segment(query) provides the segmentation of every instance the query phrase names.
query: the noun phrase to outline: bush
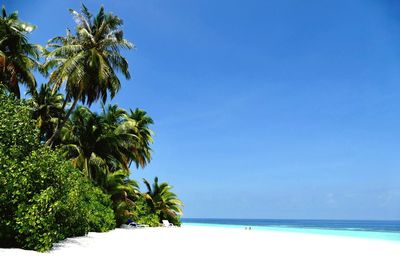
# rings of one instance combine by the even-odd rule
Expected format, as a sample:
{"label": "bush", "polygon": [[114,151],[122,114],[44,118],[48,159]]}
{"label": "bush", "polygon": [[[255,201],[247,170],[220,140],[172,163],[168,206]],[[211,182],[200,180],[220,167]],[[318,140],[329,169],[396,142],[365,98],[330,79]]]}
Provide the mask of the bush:
{"label": "bush", "polygon": [[90,231],[106,231],[115,227],[115,220],[110,198],[106,195],[67,161],[63,157],[58,151],[54,151],[39,143],[38,132],[31,118],[30,110],[24,101],[14,100],[0,91],[0,247],[18,247],[43,251],[50,249],[53,243],[68,237],[83,235]]}
{"label": "bush", "polygon": [[55,152],[47,148],[43,148],[36,151],[21,164],[24,178],[15,183],[17,189],[12,192],[21,192],[11,197],[18,199],[20,195],[28,196],[18,204],[15,216],[15,229],[17,233],[16,240],[21,247],[41,251],[51,248],[53,243],[68,237],[83,235],[90,231],[106,231],[115,227],[114,213],[111,208],[111,201],[107,195],[103,194],[101,190],[93,186],[91,182]]}
{"label": "bush", "polygon": [[176,216],[174,217],[170,217],[169,222],[170,222],[177,226],[181,226],[181,218],[180,216]]}
{"label": "bush", "polygon": [[151,209],[142,195],[135,201],[133,209],[131,213],[132,215],[132,220],[140,224],[144,224],[155,227],[155,226],[159,226],[160,222],[159,213],[153,213]]}

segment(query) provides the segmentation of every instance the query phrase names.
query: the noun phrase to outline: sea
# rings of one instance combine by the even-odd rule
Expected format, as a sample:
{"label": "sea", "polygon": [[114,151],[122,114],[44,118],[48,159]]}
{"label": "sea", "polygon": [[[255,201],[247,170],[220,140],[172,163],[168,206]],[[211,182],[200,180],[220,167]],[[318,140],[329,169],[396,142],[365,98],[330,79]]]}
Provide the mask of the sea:
{"label": "sea", "polygon": [[394,241],[400,242],[400,221],[368,220],[308,220],[274,219],[224,219],[202,218],[183,218],[182,220],[183,226],[223,227],[226,228],[238,228],[255,230],[262,231],[276,231],[317,234],[342,236],[360,238],[376,239]]}

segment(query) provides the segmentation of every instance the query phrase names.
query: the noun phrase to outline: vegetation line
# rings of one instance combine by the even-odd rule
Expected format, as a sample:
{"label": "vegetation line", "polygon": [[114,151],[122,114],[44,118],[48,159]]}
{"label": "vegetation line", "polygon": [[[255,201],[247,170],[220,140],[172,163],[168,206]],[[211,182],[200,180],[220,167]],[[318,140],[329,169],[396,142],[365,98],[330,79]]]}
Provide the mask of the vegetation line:
{"label": "vegetation line", "polygon": [[[130,80],[128,61],[122,56],[122,50],[129,50],[135,46],[124,38],[122,28],[123,20],[101,7],[96,15],[91,14],[84,4],[80,11],[69,10],[76,23],[75,31],[68,30],[66,35],[53,38],[44,46],[29,43],[28,36],[36,27],[19,19],[16,11],[8,15],[3,5],[0,21],[0,247],[18,247],[43,251],[50,249],[53,243],[68,237],[83,235],[90,231],[107,231],[130,221],[159,227],[161,221],[166,219],[179,226],[183,204],[172,191],[171,185],[155,178],[153,184],[144,179],[147,191],[141,192],[137,182],[130,178],[132,162],[136,168],[144,168],[151,160],[154,133],[150,128],[154,122],[147,112],[138,108],[127,111],[117,105],[106,104],[122,89],[118,74]],[[48,80],[38,87],[33,73],[36,69]],[[100,113],[93,112],[89,107],[99,101],[103,107]],[[27,97],[21,99],[20,84],[25,87]]]}

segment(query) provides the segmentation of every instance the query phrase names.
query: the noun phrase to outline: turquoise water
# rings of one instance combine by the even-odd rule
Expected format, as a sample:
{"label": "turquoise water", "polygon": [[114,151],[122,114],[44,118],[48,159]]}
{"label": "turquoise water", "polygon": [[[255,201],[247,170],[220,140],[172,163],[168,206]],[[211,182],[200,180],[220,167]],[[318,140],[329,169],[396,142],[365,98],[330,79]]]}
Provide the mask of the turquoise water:
{"label": "turquoise water", "polygon": [[339,236],[359,238],[374,239],[391,241],[400,242],[400,232],[371,231],[352,230],[348,229],[344,230],[338,229],[330,229],[306,228],[288,227],[266,226],[257,226],[246,224],[238,225],[240,224],[226,224],[210,223],[188,222],[183,221],[183,226],[194,226],[211,227],[234,228],[239,229],[243,229],[250,226],[252,230],[265,231],[269,231],[290,232],[297,233],[314,234]]}

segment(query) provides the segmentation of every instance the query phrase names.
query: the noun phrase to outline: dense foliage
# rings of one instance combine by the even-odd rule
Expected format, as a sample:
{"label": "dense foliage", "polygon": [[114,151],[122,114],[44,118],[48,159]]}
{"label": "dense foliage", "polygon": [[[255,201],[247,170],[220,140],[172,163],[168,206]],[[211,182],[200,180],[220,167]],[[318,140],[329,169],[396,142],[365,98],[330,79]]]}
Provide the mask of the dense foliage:
{"label": "dense foliage", "polygon": [[25,84],[28,88],[33,89],[36,87],[36,79],[31,71],[37,68],[41,48],[37,45],[30,44],[27,39],[26,35],[34,30],[35,26],[19,20],[17,12],[8,15],[4,6],[3,5],[0,20],[0,80],[16,97],[20,98],[20,92],[19,83]]}
{"label": "dense foliage", "polygon": [[133,44],[123,38],[123,32],[121,29],[123,22],[120,18],[110,13],[106,13],[102,6],[97,15],[93,16],[83,4],[81,13],[71,9],[69,10],[77,23],[75,34],[68,30],[67,36],[60,36],[50,39],[48,46],[52,50],[45,53],[46,61],[43,66],[43,69],[46,73],[51,71],[49,78],[49,83],[53,88],[53,92],[57,90],[63,85],[65,86],[66,96],[66,101],[72,100],[72,106],[70,110],[66,115],[65,119],[58,124],[52,136],[47,141],[48,144],[52,145],[60,132],[65,122],[69,117],[71,111],[73,111],[78,101],[90,105],[100,99],[105,103],[109,94],[113,98],[121,86],[120,81],[116,73],[118,71],[122,73],[128,80],[130,77],[127,60],[120,53],[121,48],[129,49],[133,47]]}
{"label": "dense foliage", "polygon": [[27,93],[32,97],[28,101],[32,108],[33,113],[33,117],[36,121],[37,126],[39,129],[39,137],[42,142],[45,142],[48,138],[52,136],[55,128],[58,123],[60,118],[63,118],[65,113],[63,105],[64,103],[64,96],[60,93],[52,93],[48,85],[43,83],[38,91],[35,87],[35,89],[29,89]]}
{"label": "dense foliage", "polygon": [[181,207],[183,204],[177,197],[175,193],[171,192],[172,186],[165,182],[160,184],[158,182],[158,177],[155,177],[152,187],[146,179],[143,179],[148,191],[144,195],[150,208],[154,213],[158,213],[161,220],[167,219],[174,224],[180,225],[180,218],[179,216],[182,212]]}
{"label": "dense foliage", "polygon": [[12,99],[0,92],[0,230],[0,246],[15,246],[42,251],[49,249],[53,243],[67,237],[85,234],[89,231],[107,231],[115,226],[114,214],[112,210],[110,197],[105,194],[61,156],[60,151],[54,151],[40,143],[37,137],[38,131],[31,117],[30,107],[22,101]]}
{"label": "dense foliage", "polygon": [[159,226],[160,220],[160,211],[156,210],[155,211],[151,209],[151,208],[148,204],[144,196],[145,195],[140,195],[140,197],[136,200],[132,210],[131,211],[130,218],[137,222],[137,223],[152,226]]}
{"label": "dense foliage", "polygon": [[[136,109],[127,111],[117,105],[106,104],[107,99],[115,97],[121,86],[117,72],[130,79],[128,62],[121,54],[121,50],[133,48],[133,44],[123,38],[122,20],[102,7],[96,15],[92,15],[83,4],[81,12],[70,10],[76,24],[75,32],[68,30],[66,36],[52,38],[45,48],[30,43],[27,36],[35,27],[19,20],[16,12],[8,15],[4,7],[0,21],[0,246],[13,246],[43,251],[49,249],[54,242],[72,236],[83,235],[90,231],[106,231],[129,221],[159,227],[161,220],[166,219],[179,226],[182,202],[171,191],[172,187],[166,183],[158,184],[158,177],[152,186],[144,179],[148,192],[140,192],[138,183],[129,177],[133,167],[144,168],[151,160],[153,137],[151,127],[153,120],[144,110]],[[36,68],[49,80],[38,88],[33,73]],[[90,104],[101,101],[102,112],[91,111]],[[25,84],[27,99],[20,99],[20,84]]]}

